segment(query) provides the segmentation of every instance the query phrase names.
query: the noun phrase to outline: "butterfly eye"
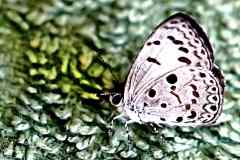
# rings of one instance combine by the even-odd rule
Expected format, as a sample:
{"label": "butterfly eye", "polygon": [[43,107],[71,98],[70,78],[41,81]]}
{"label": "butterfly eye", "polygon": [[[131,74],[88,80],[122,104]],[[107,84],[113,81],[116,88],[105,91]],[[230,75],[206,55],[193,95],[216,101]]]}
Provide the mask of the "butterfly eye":
{"label": "butterfly eye", "polygon": [[122,101],[122,95],[120,94],[113,94],[115,95],[111,95],[109,98],[111,104],[116,106],[120,106]]}

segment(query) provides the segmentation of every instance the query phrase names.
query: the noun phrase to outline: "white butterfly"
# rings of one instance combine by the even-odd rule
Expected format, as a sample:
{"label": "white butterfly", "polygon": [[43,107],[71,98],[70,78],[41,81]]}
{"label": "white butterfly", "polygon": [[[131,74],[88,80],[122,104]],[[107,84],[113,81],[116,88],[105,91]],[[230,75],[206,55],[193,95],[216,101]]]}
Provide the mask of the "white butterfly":
{"label": "white butterfly", "polygon": [[190,17],[182,13],[177,13],[167,19],[157,27],[147,40],[138,55],[129,72],[123,94],[114,94],[110,96],[110,101],[118,107],[122,113],[130,119],[127,123],[133,122],[144,123],[164,124],[170,126],[204,126],[213,124],[222,112],[224,86],[224,82],[222,73],[214,63],[213,51],[207,36],[199,25]]}

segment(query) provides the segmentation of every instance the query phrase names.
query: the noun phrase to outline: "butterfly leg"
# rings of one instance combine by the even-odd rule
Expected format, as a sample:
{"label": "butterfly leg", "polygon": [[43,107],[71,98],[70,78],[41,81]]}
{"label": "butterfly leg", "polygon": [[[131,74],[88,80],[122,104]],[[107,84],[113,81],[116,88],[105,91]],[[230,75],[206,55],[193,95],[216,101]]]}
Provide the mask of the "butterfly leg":
{"label": "butterfly leg", "polygon": [[[128,125],[132,123],[133,123],[137,122],[133,120],[128,120],[127,122],[126,120],[125,126],[127,134],[128,146],[128,150],[130,151],[132,149],[133,145],[131,138],[130,139],[129,129]],[[129,147],[129,145],[130,145],[130,146]]]}
{"label": "butterfly leg", "polygon": [[164,125],[153,123],[149,123],[149,124],[152,129],[153,133],[159,133],[159,129],[164,127],[162,126]]}
{"label": "butterfly leg", "polygon": [[112,119],[110,128],[112,129],[114,124],[114,121],[125,116],[124,112],[123,114],[122,112],[121,114],[116,116]]}
{"label": "butterfly leg", "polygon": [[164,125],[156,123],[149,123],[149,127],[151,127],[151,130],[152,134],[153,134],[158,137],[159,143],[162,144],[165,142],[164,139],[164,137],[161,133],[161,129],[163,129]]}
{"label": "butterfly leg", "polygon": [[[160,124],[154,124],[158,127],[156,128],[155,126],[155,129],[158,129],[158,132],[155,133],[158,133],[159,140],[160,144],[166,143],[165,142],[165,141],[164,137],[161,132],[161,129],[163,129],[164,125]],[[160,131],[159,132],[159,130],[160,130]]]}
{"label": "butterfly leg", "polygon": [[113,133],[113,131],[114,121],[120,118],[124,117],[124,113],[120,113],[122,114],[116,116],[112,119],[110,124],[109,135],[112,135]]}

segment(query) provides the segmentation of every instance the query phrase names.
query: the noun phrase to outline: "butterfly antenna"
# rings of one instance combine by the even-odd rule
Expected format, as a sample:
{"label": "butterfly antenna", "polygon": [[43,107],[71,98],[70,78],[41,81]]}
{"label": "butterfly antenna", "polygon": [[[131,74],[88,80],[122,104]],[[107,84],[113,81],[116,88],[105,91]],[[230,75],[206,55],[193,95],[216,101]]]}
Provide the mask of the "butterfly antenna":
{"label": "butterfly antenna", "polygon": [[92,49],[98,53],[99,53],[99,56],[96,57],[96,60],[100,62],[100,65],[101,63],[104,67],[109,69],[115,81],[119,81],[119,77],[118,79],[117,77],[112,71],[112,67],[107,63],[105,61],[101,56],[101,54],[105,53],[105,50],[98,47],[94,42],[94,41],[87,37],[83,35],[82,35],[84,42]]}
{"label": "butterfly antenna", "polygon": [[99,62],[106,68],[108,68],[111,73],[113,77],[113,79],[115,82],[119,82],[120,80],[116,74],[115,72],[114,74],[112,67],[107,63],[105,61],[101,56],[97,56],[99,57],[96,57]]}
{"label": "butterfly antenna", "polygon": [[97,97],[98,97],[104,100],[108,101],[109,97],[111,94],[112,93],[106,92],[98,92],[100,93],[96,93]]}

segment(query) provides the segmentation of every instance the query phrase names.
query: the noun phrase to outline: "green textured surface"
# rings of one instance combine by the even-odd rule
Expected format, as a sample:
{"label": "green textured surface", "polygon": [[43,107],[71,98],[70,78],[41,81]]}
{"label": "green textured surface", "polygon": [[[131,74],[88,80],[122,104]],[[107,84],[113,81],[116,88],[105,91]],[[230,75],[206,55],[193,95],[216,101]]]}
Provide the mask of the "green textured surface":
{"label": "green textured surface", "polygon": [[[0,160],[20,159],[29,160],[42,160],[109,159],[162,159],[166,160],[173,159],[218,159],[222,160],[235,159],[240,159],[240,48],[239,44],[240,38],[240,1],[223,1],[217,0],[193,1],[123,0],[46,0],[42,1],[0,0]],[[157,133],[153,132],[148,126],[136,124],[130,125],[130,132],[133,142],[132,146],[128,144],[124,124],[119,121],[115,123],[113,133],[109,135],[109,128],[112,117],[119,114],[113,106],[100,102],[94,92],[113,87],[113,77],[112,72],[123,80],[128,71],[128,67],[147,36],[151,33],[154,27],[170,15],[180,10],[187,10],[200,22],[207,32],[214,47],[216,63],[221,67],[224,72],[226,84],[224,111],[219,120],[220,124],[216,126],[205,128],[163,128]],[[100,62],[99,56],[108,64]]]}

